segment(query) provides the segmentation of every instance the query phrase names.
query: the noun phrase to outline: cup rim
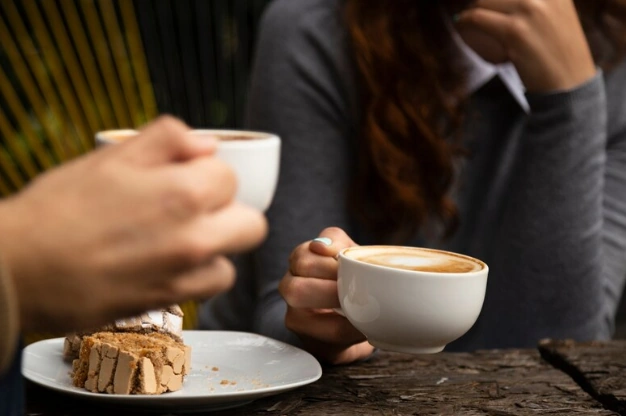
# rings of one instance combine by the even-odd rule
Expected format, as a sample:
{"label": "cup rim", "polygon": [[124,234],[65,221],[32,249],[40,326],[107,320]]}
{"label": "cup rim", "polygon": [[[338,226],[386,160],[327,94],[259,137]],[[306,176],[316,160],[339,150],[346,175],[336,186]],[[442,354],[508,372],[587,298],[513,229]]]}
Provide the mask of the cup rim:
{"label": "cup rim", "polygon": [[[387,245],[379,244],[377,245],[363,245],[347,247],[339,251],[337,258],[342,258],[347,261],[351,261],[360,264],[365,264],[371,267],[408,273],[417,275],[428,276],[436,275],[444,278],[448,275],[452,277],[481,275],[489,271],[488,265],[483,261],[471,256],[446,250],[423,247],[396,245]],[[389,248],[391,247],[400,249],[417,250],[441,253],[469,260],[481,264],[482,268],[478,270],[467,272],[441,272],[433,271],[411,270],[382,265],[369,263],[363,261],[346,255],[347,250],[357,250],[360,248],[366,249]]]}
{"label": "cup rim", "polygon": [[[221,129],[190,129],[188,134],[195,135],[200,135],[245,136],[254,137],[255,141],[243,140],[232,140],[218,141],[221,147],[238,147],[245,143],[246,148],[249,148],[251,143],[256,143],[257,146],[275,145],[277,142],[280,143],[279,136],[273,133],[253,130]],[[121,141],[112,139],[107,136],[114,134],[123,136],[124,138],[136,136],[140,132],[135,129],[107,129],[95,133],[95,140],[106,143],[118,143]]]}
{"label": "cup rim", "polygon": [[112,134],[128,137],[132,137],[137,135],[140,131],[133,129],[108,129],[106,130],[102,130],[95,133],[95,140],[110,143],[119,143],[118,140],[111,139],[106,136]]}
{"label": "cup rim", "polygon": [[218,148],[223,149],[232,149],[234,150],[243,148],[247,149],[254,148],[263,148],[268,147],[273,148],[280,144],[279,136],[273,133],[249,130],[219,129],[193,129],[189,131],[191,135],[202,135],[213,136],[217,135],[226,136],[245,136],[254,137],[254,140],[218,140]]}

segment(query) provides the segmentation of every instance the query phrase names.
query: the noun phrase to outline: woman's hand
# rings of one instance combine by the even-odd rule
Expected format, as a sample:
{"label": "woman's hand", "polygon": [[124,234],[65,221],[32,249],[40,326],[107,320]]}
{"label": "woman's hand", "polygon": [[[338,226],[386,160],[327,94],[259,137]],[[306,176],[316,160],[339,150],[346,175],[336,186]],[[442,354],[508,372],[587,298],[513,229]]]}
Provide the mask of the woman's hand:
{"label": "woman's hand", "polygon": [[[459,32],[466,42],[471,47],[485,59],[495,63],[510,61],[514,64],[527,90],[537,93],[572,89],[591,79],[596,73],[596,68],[573,2],[572,0],[477,0],[467,9],[460,14],[457,23]],[[499,46],[484,48],[484,42],[476,40],[476,35],[485,36]]]}
{"label": "woman's hand", "polygon": [[365,336],[361,333],[344,317],[335,312],[332,308],[340,307],[336,283],[338,264],[335,257],[341,249],[356,245],[344,231],[338,228],[327,228],[314,240],[305,242],[297,247],[290,256],[290,267],[279,286],[279,291],[286,301],[288,306],[285,322],[286,326],[303,340],[305,348],[324,361],[333,364],[344,364],[365,358],[373,352],[374,348],[366,341]]}

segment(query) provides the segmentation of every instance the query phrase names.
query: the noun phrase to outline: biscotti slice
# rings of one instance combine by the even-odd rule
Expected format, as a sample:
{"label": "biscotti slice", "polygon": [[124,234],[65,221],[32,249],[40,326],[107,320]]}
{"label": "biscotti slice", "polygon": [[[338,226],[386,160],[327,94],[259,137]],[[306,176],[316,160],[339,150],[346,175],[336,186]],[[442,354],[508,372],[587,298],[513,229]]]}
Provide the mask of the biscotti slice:
{"label": "biscotti slice", "polygon": [[131,333],[100,332],[83,337],[79,357],[73,363],[72,380],[73,386],[82,387],[91,392],[114,394],[160,394],[181,389],[185,376],[190,370],[190,358],[191,348],[167,335],[156,333],[145,334]]}
{"label": "biscotti slice", "polygon": [[63,355],[64,359],[71,362],[78,357],[81,343],[84,336],[99,332],[124,332],[149,333],[157,332],[169,335],[176,340],[182,341],[183,321],[183,312],[178,305],[173,305],[167,308],[147,312],[138,316],[117,320],[100,328],[68,334],[65,338]]}

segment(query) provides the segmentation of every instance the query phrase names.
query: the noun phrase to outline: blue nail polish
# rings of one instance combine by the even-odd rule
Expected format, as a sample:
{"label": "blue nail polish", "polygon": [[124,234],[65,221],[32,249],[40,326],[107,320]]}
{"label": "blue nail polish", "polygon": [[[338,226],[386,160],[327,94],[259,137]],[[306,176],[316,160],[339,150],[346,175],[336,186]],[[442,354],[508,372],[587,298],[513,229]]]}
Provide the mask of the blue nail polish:
{"label": "blue nail polish", "polygon": [[329,246],[332,244],[332,240],[330,238],[322,237],[318,237],[313,240],[314,242],[318,242],[324,244],[325,246]]}

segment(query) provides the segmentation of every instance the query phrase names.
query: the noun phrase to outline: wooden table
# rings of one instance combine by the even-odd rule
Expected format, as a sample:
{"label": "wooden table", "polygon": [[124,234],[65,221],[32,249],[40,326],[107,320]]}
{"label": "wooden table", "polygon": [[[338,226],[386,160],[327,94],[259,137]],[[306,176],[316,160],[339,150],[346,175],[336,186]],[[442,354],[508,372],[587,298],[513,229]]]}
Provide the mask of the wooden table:
{"label": "wooden table", "polygon": [[[493,350],[470,353],[445,353],[417,356],[385,352],[380,352],[369,361],[347,366],[324,368],[324,374],[319,381],[292,391],[258,400],[242,407],[209,414],[238,416],[247,415],[479,415],[501,416],[510,415],[626,415],[626,341],[583,343],[544,340],[537,349],[521,350]],[[95,409],[87,403],[44,389],[29,382],[27,386],[27,416],[40,416],[109,415],[122,416],[136,414],[136,410],[117,407]],[[173,415],[162,411],[161,415]]]}

